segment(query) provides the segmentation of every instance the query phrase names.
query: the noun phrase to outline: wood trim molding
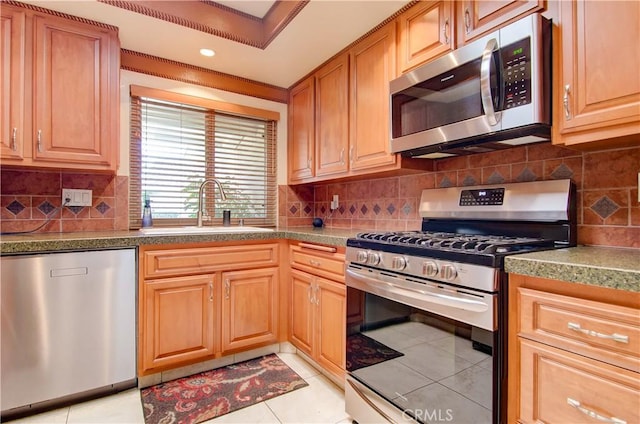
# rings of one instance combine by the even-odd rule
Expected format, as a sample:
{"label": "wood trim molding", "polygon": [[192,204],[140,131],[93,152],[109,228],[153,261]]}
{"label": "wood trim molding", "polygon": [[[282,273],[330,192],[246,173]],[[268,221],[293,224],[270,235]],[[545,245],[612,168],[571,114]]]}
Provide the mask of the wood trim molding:
{"label": "wood trim molding", "polygon": [[280,112],[224,102],[163,90],[135,85],[130,85],[130,93],[132,96],[145,97],[198,106],[213,110],[232,114],[277,121],[280,119]]}
{"label": "wood trim molding", "polygon": [[59,17],[78,22],[89,24],[93,26],[106,29],[118,33],[118,27],[111,25],[64,13],[48,9],[38,6],[17,1],[11,0],[1,0],[1,5],[9,5],[18,7],[32,11],[49,15]]}
{"label": "wood trim molding", "polygon": [[133,51],[122,49],[120,61],[122,69],[159,77],[237,93],[282,103],[288,103],[288,90],[283,88],[195,66]]}
{"label": "wood trim molding", "polygon": [[266,48],[269,44],[309,2],[309,0],[279,0],[275,2],[264,18],[258,18],[214,2],[209,0],[145,1],[97,0],[103,3],[162,20],[244,44],[262,49]]}

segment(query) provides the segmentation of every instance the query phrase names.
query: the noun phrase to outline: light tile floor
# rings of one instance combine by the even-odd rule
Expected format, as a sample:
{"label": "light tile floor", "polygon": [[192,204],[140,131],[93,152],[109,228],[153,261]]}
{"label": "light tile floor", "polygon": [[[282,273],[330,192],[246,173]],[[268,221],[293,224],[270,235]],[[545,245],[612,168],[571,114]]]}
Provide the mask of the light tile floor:
{"label": "light tile floor", "polygon": [[[207,424],[226,423],[328,423],[350,424],[351,420],[345,411],[344,392],[299,356],[293,353],[278,353],[279,357],[305,380],[309,385],[305,387],[206,422]],[[144,424],[143,411],[138,389],[132,389],[113,395],[9,422],[13,424],[85,424],[91,423],[100,424]]]}

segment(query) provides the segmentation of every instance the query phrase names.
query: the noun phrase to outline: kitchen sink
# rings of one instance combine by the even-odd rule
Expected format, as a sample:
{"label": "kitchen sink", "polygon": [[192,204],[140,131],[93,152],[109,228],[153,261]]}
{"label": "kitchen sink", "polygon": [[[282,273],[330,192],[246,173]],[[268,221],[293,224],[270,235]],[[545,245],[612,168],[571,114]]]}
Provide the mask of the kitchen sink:
{"label": "kitchen sink", "polygon": [[184,226],[182,227],[159,227],[143,228],[139,230],[142,234],[155,235],[171,235],[194,234],[206,234],[229,233],[243,233],[266,232],[271,232],[275,230],[268,228],[245,226],[230,226],[226,227],[224,226],[210,227]]}

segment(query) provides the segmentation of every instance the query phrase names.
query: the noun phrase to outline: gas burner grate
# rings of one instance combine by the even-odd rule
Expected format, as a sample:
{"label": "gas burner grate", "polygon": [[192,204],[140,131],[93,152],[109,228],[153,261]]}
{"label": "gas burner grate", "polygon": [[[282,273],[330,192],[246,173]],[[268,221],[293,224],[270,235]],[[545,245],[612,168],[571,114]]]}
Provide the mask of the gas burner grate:
{"label": "gas burner grate", "polygon": [[470,253],[495,254],[525,250],[532,250],[536,248],[554,246],[553,240],[538,238],[514,237],[507,236],[479,235],[439,232],[412,231],[414,232],[373,232],[359,233],[356,238],[381,242],[388,244],[402,246],[401,245],[429,248],[438,250],[457,251],[462,251]]}

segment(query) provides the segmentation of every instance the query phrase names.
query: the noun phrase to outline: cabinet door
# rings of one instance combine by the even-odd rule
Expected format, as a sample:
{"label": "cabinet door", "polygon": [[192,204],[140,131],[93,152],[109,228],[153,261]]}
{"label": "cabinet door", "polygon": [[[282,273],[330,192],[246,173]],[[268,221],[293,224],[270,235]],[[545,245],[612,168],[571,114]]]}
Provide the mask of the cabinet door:
{"label": "cabinet door", "polygon": [[35,15],[34,20],[35,39],[33,100],[34,104],[33,130],[35,141],[33,155],[34,161],[51,162],[115,169],[118,138],[117,130],[118,126],[118,73],[119,49],[117,41],[109,30],[56,17]]}
{"label": "cabinet door", "polygon": [[0,96],[2,107],[0,114],[0,157],[4,159],[21,160],[23,156],[25,134],[24,130],[25,88],[25,13],[3,5],[1,12],[1,52],[2,60],[0,64],[1,79],[0,90]]}
{"label": "cabinet door", "polygon": [[460,2],[459,17],[461,32],[460,43],[463,44],[476,38],[512,20],[532,13],[544,9],[544,0],[465,0]]}
{"label": "cabinet door", "polygon": [[349,141],[349,122],[348,71],[348,55],[344,54],[325,65],[316,72],[316,107],[315,111],[316,133],[315,144],[316,158],[316,176],[322,176],[346,173],[348,169],[348,164],[346,158],[348,154],[347,150]]}
{"label": "cabinet door", "polygon": [[314,177],[314,162],[313,158],[315,141],[315,117],[314,113],[315,103],[315,80],[313,76],[308,78],[292,89],[290,93],[289,110],[288,161],[289,168],[288,173],[290,183],[298,183]]}
{"label": "cabinet door", "polygon": [[212,356],[215,352],[214,339],[214,275],[200,275],[196,276],[163,279],[159,280],[148,280],[143,283],[141,323],[141,370],[147,370],[160,367],[165,367]]}
{"label": "cabinet door", "polygon": [[[604,2],[579,0],[581,1],[561,2],[561,52],[559,59],[561,63],[561,77],[552,83],[556,92],[554,109],[556,113],[554,123],[559,134],[553,141],[569,145],[627,136],[640,133],[640,78],[638,74],[640,67],[640,50],[636,44],[640,36],[640,3],[620,1]],[[599,147],[609,147],[605,144]]]}
{"label": "cabinet door", "polygon": [[313,305],[312,301],[313,295],[313,281],[314,277],[309,274],[293,269],[291,269],[291,330],[290,338],[293,344],[309,356],[313,356]]}
{"label": "cabinet door", "polygon": [[321,278],[317,278],[316,282],[314,298],[316,305],[316,331],[317,337],[315,345],[315,356],[318,363],[339,377],[344,377],[346,349],[346,327],[345,323],[346,311],[346,289],[345,285]]}
{"label": "cabinet door", "polygon": [[273,268],[227,272],[222,274],[223,287],[222,304],[222,348],[223,352],[277,341],[277,334],[278,322],[277,318],[278,304],[278,268]]}
{"label": "cabinet door", "polygon": [[394,165],[397,159],[395,154],[390,154],[389,137],[389,83],[395,76],[396,65],[395,38],[395,29],[396,25],[394,21],[374,33],[353,47],[350,52],[351,81],[350,126],[350,166],[352,171],[374,168],[389,165]]}
{"label": "cabinet door", "polygon": [[425,62],[452,50],[454,45],[454,32],[455,26],[453,10],[453,2],[449,0],[442,1],[424,1],[406,11],[398,18],[399,44],[398,52],[400,73],[404,73]]}

